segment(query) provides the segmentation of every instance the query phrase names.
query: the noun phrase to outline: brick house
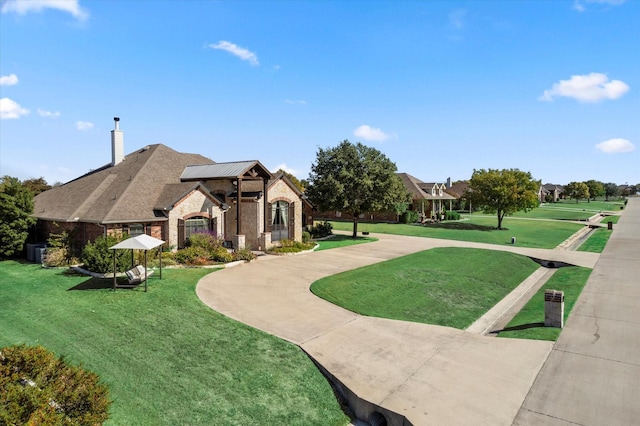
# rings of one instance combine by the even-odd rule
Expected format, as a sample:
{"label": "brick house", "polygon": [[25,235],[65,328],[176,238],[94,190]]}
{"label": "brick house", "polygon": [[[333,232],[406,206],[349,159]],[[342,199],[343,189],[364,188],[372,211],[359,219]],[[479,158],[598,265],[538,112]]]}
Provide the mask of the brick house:
{"label": "brick house", "polygon": [[123,134],[118,128],[119,120],[115,118],[115,129],[111,131],[112,162],[65,184],[39,194],[34,198],[34,215],[37,219],[35,233],[37,241],[46,241],[51,233],[73,231],[75,249],[79,250],[88,242],[104,234],[127,233],[132,236],[144,233],[163,240],[172,248],[183,247],[190,234],[199,231],[211,231],[238,248],[264,249],[281,239],[301,240],[303,227],[311,221],[311,206],[294,184],[284,175],[273,176],[258,160],[223,163],[217,163],[199,154],[180,153],[162,144],[148,145],[125,156]]}
{"label": "brick house", "polygon": [[412,202],[409,209],[418,212],[426,218],[434,217],[446,210],[453,210],[453,201],[457,198],[447,192],[448,184],[442,183],[432,183],[424,182],[407,173],[397,173],[407,190],[412,196]]}

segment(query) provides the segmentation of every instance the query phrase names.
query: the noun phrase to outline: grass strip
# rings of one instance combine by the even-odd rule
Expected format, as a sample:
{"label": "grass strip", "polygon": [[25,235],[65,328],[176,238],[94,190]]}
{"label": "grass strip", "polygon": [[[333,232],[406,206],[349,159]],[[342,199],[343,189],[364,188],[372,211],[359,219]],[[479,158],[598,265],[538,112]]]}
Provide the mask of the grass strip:
{"label": "grass strip", "polygon": [[108,386],[113,400],[107,425],[170,425],[225,424],[261,425],[265,424],[322,425],[346,425],[349,420],[342,411],[328,382],[304,353],[296,346],[225,317],[202,304],[195,294],[196,282],[212,270],[200,269],[173,269],[163,271],[163,279],[151,277],[147,294],[140,290],[109,290],[112,282],[68,274],[64,269],[43,269],[39,266],[4,260],[0,265],[0,347],[15,344],[41,345],[97,373]]}
{"label": "grass strip", "polygon": [[[497,219],[491,216],[473,215],[471,219],[456,221],[447,221],[435,224],[419,225],[380,223],[367,223],[368,231],[372,233],[379,233],[436,238],[504,245],[511,245],[511,237],[516,237],[517,245],[524,247],[541,248],[554,248],[579,230],[583,225],[566,221],[534,220],[526,220],[515,218],[505,218],[503,222],[504,230],[496,230]],[[352,231],[352,222],[331,221],[334,230]]]}
{"label": "grass strip", "polygon": [[566,321],[591,272],[590,268],[572,266],[558,269],[549,280],[529,301],[498,335],[500,337],[530,339],[556,341],[562,331],[558,328],[544,327],[544,295],[545,289],[551,289],[563,291],[565,296],[564,317]]}
{"label": "grass strip", "polygon": [[310,287],[313,293],[335,304],[363,315],[441,325],[464,329],[485,313],[532,273],[539,266],[527,257],[505,252],[465,248],[436,248],[331,276],[317,281]]}
{"label": "grass strip", "polygon": [[336,234],[332,237],[324,240],[318,241],[319,247],[315,250],[317,251],[330,249],[342,247],[359,244],[378,241],[378,238],[370,237],[360,237],[352,238],[351,236],[339,234]]}

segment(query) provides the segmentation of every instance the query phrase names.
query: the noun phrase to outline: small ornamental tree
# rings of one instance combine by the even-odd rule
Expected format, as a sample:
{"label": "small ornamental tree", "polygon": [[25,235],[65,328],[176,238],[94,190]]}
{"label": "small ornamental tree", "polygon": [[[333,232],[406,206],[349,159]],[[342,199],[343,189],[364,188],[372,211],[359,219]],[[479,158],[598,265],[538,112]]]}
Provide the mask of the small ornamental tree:
{"label": "small ornamental tree", "polygon": [[306,193],[310,200],[322,211],[339,211],[353,219],[353,237],[357,237],[357,229],[359,216],[368,212],[385,211],[391,211],[397,203],[410,202],[410,197],[399,177],[395,174],[397,169],[395,164],[379,151],[359,143],[353,144],[346,139],[336,147],[325,149],[320,148],[317,153],[316,162],[312,164]]}
{"label": "small ornamental tree", "polygon": [[576,200],[577,204],[581,198],[588,199],[590,195],[588,187],[586,183],[582,182],[571,182],[565,186],[565,191],[570,198]]}
{"label": "small ornamental tree", "polygon": [[108,390],[95,373],[85,370],[79,366],[70,365],[64,358],[58,358],[51,352],[40,346],[32,347],[22,345],[0,348],[0,424],[13,425],[23,424],[34,425],[100,425],[108,419],[108,411],[110,403]]}
{"label": "small ornamental tree", "polygon": [[518,211],[538,207],[538,190],[541,182],[534,180],[529,172],[524,172],[517,169],[489,170],[474,170],[470,181],[468,193],[474,205],[481,207],[486,214],[497,214],[498,224],[497,228],[502,229],[503,218]]}
{"label": "small ornamental tree", "polygon": [[33,201],[33,194],[15,177],[5,176],[0,179],[0,258],[12,256],[21,252],[27,239],[29,228],[35,224],[36,220],[32,215],[34,206]]}

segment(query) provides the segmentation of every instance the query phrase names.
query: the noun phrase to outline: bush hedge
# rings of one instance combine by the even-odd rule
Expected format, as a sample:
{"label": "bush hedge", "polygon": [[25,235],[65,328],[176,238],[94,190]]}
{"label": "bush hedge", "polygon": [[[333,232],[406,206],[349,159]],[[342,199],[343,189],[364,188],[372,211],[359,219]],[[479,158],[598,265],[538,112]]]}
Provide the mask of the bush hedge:
{"label": "bush hedge", "polygon": [[323,221],[325,222],[318,223],[310,227],[309,230],[310,235],[314,238],[320,238],[332,235],[332,231],[333,227],[331,223],[327,221]]}
{"label": "bush hedge", "polygon": [[[113,259],[114,251],[108,248],[122,241],[123,239],[128,237],[128,235],[120,236],[108,235],[99,237],[93,242],[89,242],[84,248],[82,252],[81,260],[84,264],[85,269],[99,273],[106,273],[113,272]],[[116,266],[117,272],[123,272],[131,267],[131,260],[130,253],[126,250],[115,250],[116,258]]]}
{"label": "bush hedge", "polygon": [[30,347],[21,345],[0,348],[0,424],[13,425],[21,424],[36,425],[97,425],[107,421],[110,402],[107,386],[100,382],[97,375],[78,366],[69,365],[64,358],[58,358],[51,352],[40,346]]}

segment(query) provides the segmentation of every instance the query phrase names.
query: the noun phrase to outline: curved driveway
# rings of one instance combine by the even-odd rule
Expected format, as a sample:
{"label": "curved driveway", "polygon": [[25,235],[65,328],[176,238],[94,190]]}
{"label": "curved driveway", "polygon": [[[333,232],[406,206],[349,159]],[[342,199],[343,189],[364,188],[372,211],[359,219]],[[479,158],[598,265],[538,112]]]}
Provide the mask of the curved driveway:
{"label": "curved driveway", "polygon": [[[591,267],[595,265],[598,254],[556,250],[528,249],[515,246],[502,246],[438,239],[376,234],[380,241],[294,256],[265,256],[254,262],[223,270],[205,277],[197,285],[196,293],[204,303],[225,315],[298,345],[353,393],[365,400],[406,417],[413,424],[511,424],[537,375],[554,345],[550,342],[491,338],[452,328],[361,316],[318,298],[309,291],[310,284],[323,277],[434,247],[470,247],[510,251],[538,258]],[[370,407],[355,407],[358,418],[367,418]]]}

